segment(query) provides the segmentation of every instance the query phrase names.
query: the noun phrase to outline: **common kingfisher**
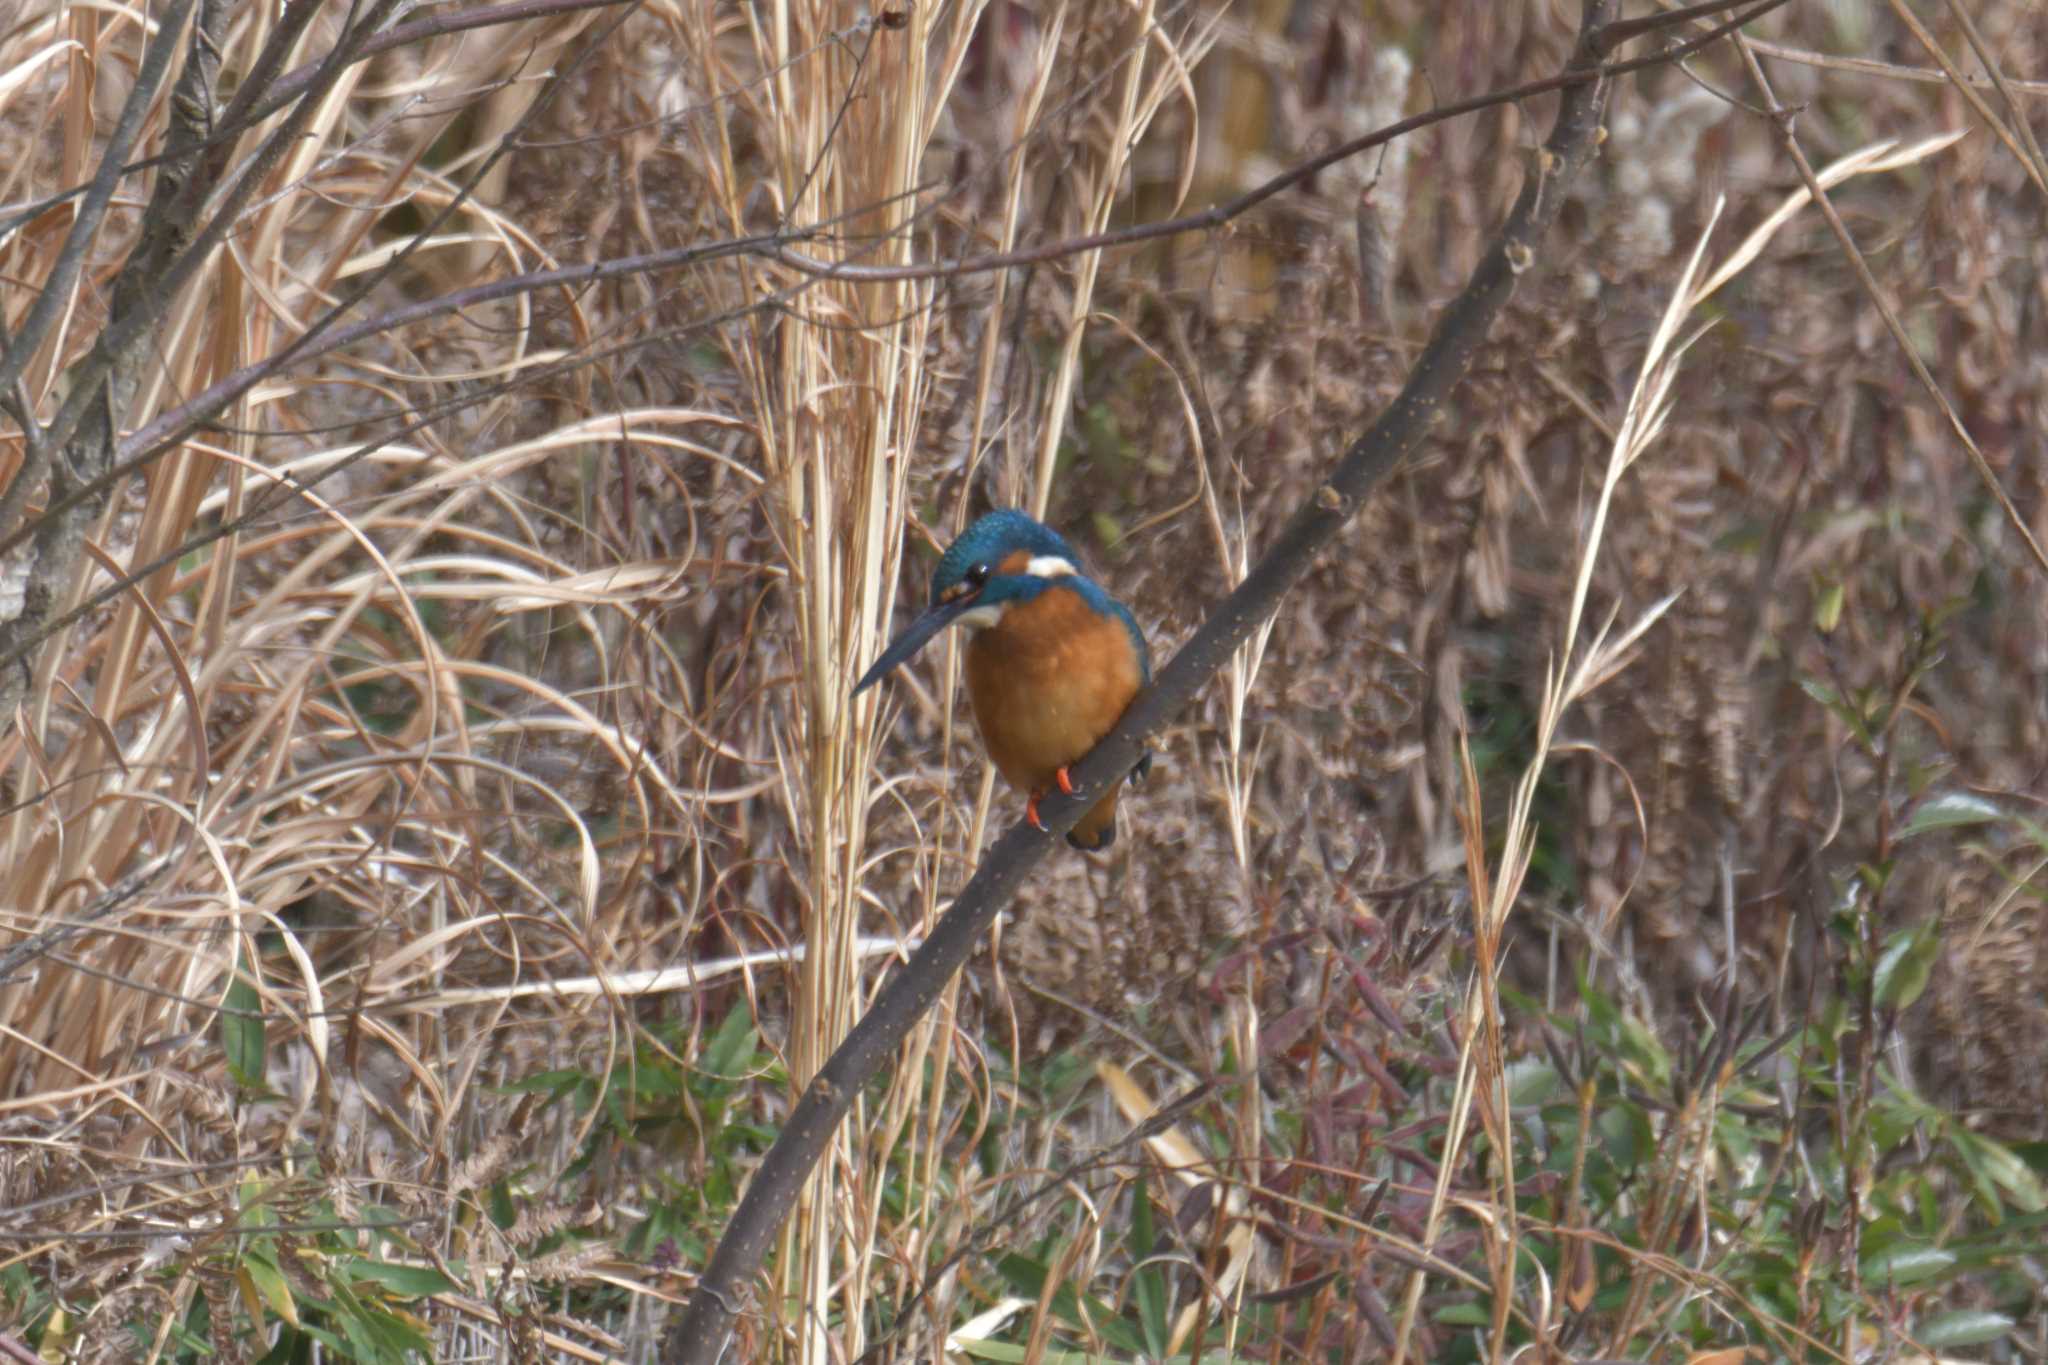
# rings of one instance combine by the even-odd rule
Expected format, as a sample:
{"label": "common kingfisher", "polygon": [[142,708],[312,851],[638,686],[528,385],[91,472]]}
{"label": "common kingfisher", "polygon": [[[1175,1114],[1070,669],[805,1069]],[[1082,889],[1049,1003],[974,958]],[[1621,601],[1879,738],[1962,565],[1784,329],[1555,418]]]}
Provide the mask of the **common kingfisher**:
{"label": "common kingfisher", "polygon": [[[1006,509],[988,513],[969,526],[946,550],[932,576],[929,607],[906,628],[855,685],[855,696],[907,661],[949,625],[964,625],[973,632],[966,654],[967,685],[977,724],[993,763],[1009,783],[1027,794],[1026,817],[1042,830],[1037,802],[1054,787],[1072,793],[1068,769],[1109,732],[1150,677],[1148,644],[1131,612],[1088,576],[1063,537],[1020,511]],[[1077,849],[1099,852],[1114,843],[1118,783],[1076,824],[1066,838]],[[1132,769],[1129,780],[1138,781],[1150,770],[1149,752]]]}

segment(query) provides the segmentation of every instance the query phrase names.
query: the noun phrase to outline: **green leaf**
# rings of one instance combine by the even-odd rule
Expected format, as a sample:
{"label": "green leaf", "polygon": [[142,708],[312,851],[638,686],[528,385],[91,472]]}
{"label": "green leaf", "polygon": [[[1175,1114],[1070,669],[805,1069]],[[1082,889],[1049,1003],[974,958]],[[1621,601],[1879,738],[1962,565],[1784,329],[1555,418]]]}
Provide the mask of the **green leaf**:
{"label": "green leaf", "polygon": [[346,1270],[355,1280],[375,1282],[405,1298],[421,1297],[453,1291],[460,1287],[437,1269],[424,1266],[413,1266],[366,1260],[357,1260],[346,1263]]}
{"label": "green leaf", "polygon": [[1839,623],[1846,597],[1843,585],[1838,582],[1830,582],[1823,587],[1816,602],[1815,611],[1816,630],[1823,635],[1831,634]]}
{"label": "green leaf", "polygon": [[1862,711],[1846,700],[1830,686],[1815,679],[1802,677],[1798,680],[1801,690],[1842,721],[1865,748],[1873,748],[1873,741],[1868,722]]}
{"label": "green leaf", "polygon": [[1641,1164],[1656,1151],[1656,1139],[1645,1113],[1639,1105],[1624,1102],[1609,1105],[1597,1112],[1594,1122],[1595,1131],[1599,1134],[1605,1153],[1616,1165],[1625,1169]]}
{"label": "green leaf", "polygon": [[[1071,1284],[1063,1284],[1054,1290],[1051,1302],[1052,1313],[1059,1320],[1079,1330],[1095,1330],[1112,1346],[1135,1356],[1145,1351],[1145,1344],[1135,1329],[1095,1296],[1081,1296]],[[1025,1297],[1036,1299],[1042,1291],[1048,1271],[1044,1263],[1012,1252],[997,1262],[998,1271]]]}
{"label": "green leaf", "polygon": [[1506,1069],[1510,1103],[1518,1108],[1547,1103],[1563,1093],[1563,1081],[1553,1065],[1547,1061],[1535,1058],[1525,1058],[1509,1063]]}
{"label": "green leaf", "polygon": [[1014,1252],[1002,1256],[997,1263],[998,1271],[1021,1297],[1036,1299],[1042,1290],[1048,1270],[1042,1260]]}
{"label": "green leaf", "polygon": [[2004,1314],[1986,1310],[1959,1310],[1937,1315],[1920,1323],[1912,1335],[1919,1344],[1935,1349],[1977,1345],[1997,1340],[2009,1334],[2015,1327],[2014,1319]]}
{"label": "green leaf", "polygon": [[1667,1088],[1673,1073],[1670,1055],[1660,1038],[1639,1020],[1623,1016],[1618,1022],[1617,1042],[1625,1060],[1632,1064],[1641,1080],[1660,1090]]}
{"label": "green leaf", "polygon": [[743,998],[736,1001],[707,1045],[698,1065],[699,1070],[722,1079],[745,1080],[755,1068],[756,1034],[747,1001]]}
{"label": "green leaf", "polygon": [[[411,1358],[431,1359],[433,1345],[419,1329],[407,1321],[364,1300],[343,1283],[340,1274],[329,1274],[327,1282],[334,1295],[333,1317],[348,1342],[348,1350],[344,1358],[359,1361],[389,1362],[393,1365],[408,1365]],[[366,1263],[350,1262],[346,1269],[357,1269]]]}
{"label": "green leaf", "polygon": [[343,1285],[330,1277],[329,1286],[334,1295],[335,1307],[333,1317],[346,1343],[346,1359],[379,1361],[382,1357],[367,1327],[368,1311],[358,1298]]}
{"label": "green leaf", "polygon": [[2007,1192],[2014,1203],[2030,1214],[2048,1208],[2048,1195],[2039,1178],[2018,1155],[2002,1144],[1978,1134],[1951,1127],[1947,1135],[1961,1157],[1981,1179]]}
{"label": "green leaf", "polygon": [[[957,1340],[955,1349],[972,1358],[1007,1363],[1022,1362],[1031,1357],[1029,1347],[979,1340]],[[1098,1365],[1100,1357],[1074,1352],[1046,1351],[1035,1357],[1051,1365]]]}
{"label": "green leaf", "polygon": [[2037,1173],[2048,1172],[2048,1141],[2017,1142],[2010,1146],[2015,1155]]}
{"label": "green leaf", "polygon": [[299,1318],[289,1282],[278,1267],[260,1255],[248,1254],[243,1257],[239,1268],[247,1277],[264,1303],[278,1317],[293,1326],[299,1325]]}
{"label": "green leaf", "polygon": [[1149,1183],[1142,1175],[1133,1191],[1131,1223],[1126,1243],[1136,1269],[1133,1274],[1132,1297],[1148,1352],[1154,1357],[1165,1356],[1170,1338],[1167,1302],[1168,1293],[1163,1268],[1157,1264],[1147,1264],[1156,1246],[1153,1207],[1149,1194]]}
{"label": "green leaf", "polygon": [[510,1228],[517,1220],[518,1212],[507,1182],[502,1180],[493,1183],[486,1196],[486,1209],[494,1224],[501,1229]]}
{"label": "green leaf", "polygon": [[267,1041],[260,997],[248,974],[249,969],[242,945],[238,942],[234,972],[225,995],[224,1007],[219,1016],[222,1048],[232,1076],[244,1090],[261,1091],[264,1087]]}
{"label": "green leaf", "polygon": [[1947,792],[1918,804],[1898,836],[1901,840],[1937,830],[1971,826],[2002,820],[2006,813],[1994,803],[1971,792]]}
{"label": "green leaf", "polygon": [[580,1069],[557,1069],[543,1072],[493,1088],[493,1093],[506,1096],[533,1093],[549,1093],[556,1099],[588,1081],[588,1074]]}
{"label": "green leaf", "polygon": [[1888,1008],[1903,1009],[1916,1002],[1928,985],[1939,953],[1938,921],[1930,919],[1890,936],[1881,952],[1875,973],[1874,990],[1877,1003]]}
{"label": "green leaf", "polygon": [[256,1365],[291,1365],[299,1359],[311,1359],[312,1353],[308,1344],[309,1338],[304,1330],[286,1326],[279,1330],[277,1340],[272,1349],[257,1360]]}
{"label": "green leaf", "polygon": [[1489,1325],[1491,1318],[1490,1311],[1485,1304],[1474,1302],[1449,1304],[1436,1314],[1435,1321],[1450,1326],[1483,1327]]}
{"label": "green leaf", "polygon": [[346,1360],[350,1358],[348,1353],[349,1345],[340,1334],[312,1325],[308,1325],[302,1329],[303,1335],[323,1346],[339,1360]]}
{"label": "green leaf", "polygon": [[1911,1242],[1900,1242],[1887,1247],[1864,1258],[1861,1264],[1862,1277],[1875,1284],[1892,1285],[1909,1285],[1937,1278],[1954,1266],[1958,1259],[1955,1253],[1944,1248]]}

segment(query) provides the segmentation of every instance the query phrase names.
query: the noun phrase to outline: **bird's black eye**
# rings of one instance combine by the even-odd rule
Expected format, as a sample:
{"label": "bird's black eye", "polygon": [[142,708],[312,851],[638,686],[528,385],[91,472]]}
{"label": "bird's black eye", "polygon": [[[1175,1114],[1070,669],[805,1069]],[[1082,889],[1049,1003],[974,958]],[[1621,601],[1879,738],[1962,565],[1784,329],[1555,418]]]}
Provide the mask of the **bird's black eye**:
{"label": "bird's black eye", "polygon": [[970,566],[962,577],[968,588],[977,590],[984,586],[993,573],[992,566],[984,561]]}

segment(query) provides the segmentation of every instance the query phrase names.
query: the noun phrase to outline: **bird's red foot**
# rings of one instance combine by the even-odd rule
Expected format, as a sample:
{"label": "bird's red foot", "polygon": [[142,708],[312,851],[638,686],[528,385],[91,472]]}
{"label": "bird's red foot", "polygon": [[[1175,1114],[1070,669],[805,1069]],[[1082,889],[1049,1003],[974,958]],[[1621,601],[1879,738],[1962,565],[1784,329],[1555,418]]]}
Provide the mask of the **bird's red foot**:
{"label": "bird's red foot", "polygon": [[1027,820],[1036,828],[1043,832],[1047,828],[1042,821],[1038,812],[1038,803],[1041,793],[1033,792],[1027,798],[1027,805],[1026,810]]}
{"label": "bird's red foot", "polygon": [[1055,775],[1058,786],[1063,793],[1070,795],[1074,793],[1075,789],[1066,766],[1061,766],[1056,771]]}

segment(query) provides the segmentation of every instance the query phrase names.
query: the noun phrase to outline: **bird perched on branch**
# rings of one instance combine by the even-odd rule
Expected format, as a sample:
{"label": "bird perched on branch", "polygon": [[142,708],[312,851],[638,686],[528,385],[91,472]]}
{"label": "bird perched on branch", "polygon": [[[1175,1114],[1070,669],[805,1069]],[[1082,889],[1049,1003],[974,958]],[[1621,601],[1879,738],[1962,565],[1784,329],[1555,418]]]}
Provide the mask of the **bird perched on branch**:
{"label": "bird perched on branch", "polygon": [[[1068,770],[1111,730],[1150,676],[1148,644],[1130,611],[1087,576],[1070,546],[1058,534],[1018,510],[998,510],[978,519],[947,549],[932,576],[930,605],[886,650],[854,687],[855,696],[904,663],[949,625],[965,625],[972,633],[966,660],[968,689],[976,720],[991,759],[1007,781],[1027,794],[1027,817],[1041,829],[1037,802],[1054,787],[1072,793]],[[1118,783],[1072,828],[1067,841],[1083,851],[1101,851],[1114,843]],[[1150,769],[1149,752],[1132,768],[1131,781],[1141,780]]]}

